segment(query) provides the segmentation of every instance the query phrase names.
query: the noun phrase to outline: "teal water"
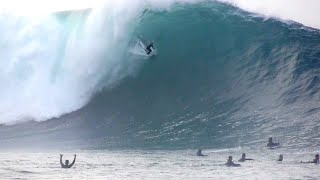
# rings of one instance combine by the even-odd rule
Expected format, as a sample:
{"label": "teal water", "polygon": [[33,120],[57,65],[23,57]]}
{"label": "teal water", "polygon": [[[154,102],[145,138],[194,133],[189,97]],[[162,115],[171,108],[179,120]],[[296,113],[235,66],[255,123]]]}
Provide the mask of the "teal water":
{"label": "teal water", "polygon": [[[262,147],[269,136],[273,137],[283,145],[283,149],[308,151],[319,146],[319,81],[320,35],[319,30],[304,26],[298,23],[280,20],[246,12],[230,5],[216,2],[189,3],[174,3],[169,8],[150,6],[143,4],[126,7],[106,6],[100,9],[60,13],[32,20],[27,17],[1,16],[0,22],[2,35],[1,58],[0,80],[1,92],[0,139],[1,149],[92,149],[97,150],[114,148],[121,149],[160,149],[181,150],[199,147],[213,149],[244,147]],[[149,58],[134,51],[138,36],[154,41],[158,52],[157,56]]]}

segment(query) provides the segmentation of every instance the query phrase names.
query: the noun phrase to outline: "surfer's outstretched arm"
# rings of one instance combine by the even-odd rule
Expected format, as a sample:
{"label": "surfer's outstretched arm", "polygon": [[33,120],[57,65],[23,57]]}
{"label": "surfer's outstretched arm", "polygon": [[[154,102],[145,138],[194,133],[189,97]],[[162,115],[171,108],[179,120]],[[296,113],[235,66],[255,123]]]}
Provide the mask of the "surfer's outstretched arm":
{"label": "surfer's outstretched arm", "polygon": [[64,165],[62,161],[62,156],[64,155],[60,154],[60,163],[62,168]]}
{"label": "surfer's outstretched arm", "polygon": [[69,166],[70,169],[74,164],[76,160],[76,153],[74,156],[74,160],[73,161]]}

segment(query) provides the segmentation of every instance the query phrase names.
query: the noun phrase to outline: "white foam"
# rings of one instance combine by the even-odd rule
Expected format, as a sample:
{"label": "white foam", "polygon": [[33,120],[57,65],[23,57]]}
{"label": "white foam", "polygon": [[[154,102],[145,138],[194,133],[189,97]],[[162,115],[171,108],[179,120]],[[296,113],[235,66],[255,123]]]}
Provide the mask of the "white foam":
{"label": "white foam", "polygon": [[74,111],[85,105],[95,92],[101,88],[100,84],[103,81],[104,86],[111,88],[124,77],[133,73],[134,62],[127,58],[123,58],[129,41],[132,35],[131,29],[134,18],[137,11],[133,8],[128,6],[121,6],[117,3],[108,2],[100,9],[94,10],[83,25],[72,25],[71,31],[67,26],[62,24],[55,18],[49,16],[37,19],[26,17],[20,17],[4,14],[0,15],[0,60],[0,123],[10,124],[21,121],[32,120],[40,121]]}

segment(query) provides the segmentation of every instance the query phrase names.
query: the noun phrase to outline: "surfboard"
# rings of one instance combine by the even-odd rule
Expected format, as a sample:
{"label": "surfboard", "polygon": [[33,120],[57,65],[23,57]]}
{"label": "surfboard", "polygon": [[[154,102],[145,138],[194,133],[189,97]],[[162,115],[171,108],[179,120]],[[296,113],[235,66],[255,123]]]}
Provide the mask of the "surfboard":
{"label": "surfboard", "polygon": [[143,43],[139,38],[138,43],[141,47],[145,53],[146,56],[151,56],[149,57],[156,55],[157,52],[156,52],[155,48],[151,47],[151,51],[152,50],[148,55],[146,50],[147,46],[145,43]]}
{"label": "surfboard", "polygon": [[143,59],[147,59],[153,56],[157,55],[157,52],[155,48],[151,48],[152,52],[151,50],[150,54],[147,54],[146,48],[146,46],[147,48],[146,43],[142,42],[144,41],[139,38],[136,38],[134,43],[133,47],[129,49],[129,52],[133,54],[133,55],[137,55],[138,56],[143,57]]}

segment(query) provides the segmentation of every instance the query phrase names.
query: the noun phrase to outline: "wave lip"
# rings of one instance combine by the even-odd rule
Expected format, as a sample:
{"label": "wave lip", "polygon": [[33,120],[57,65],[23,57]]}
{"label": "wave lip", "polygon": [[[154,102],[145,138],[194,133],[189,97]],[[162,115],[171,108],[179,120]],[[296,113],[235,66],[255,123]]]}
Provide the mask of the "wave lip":
{"label": "wave lip", "polygon": [[320,13],[318,9],[320,6],[320,2],[317,0],[310,0],[306,1],[300,0],[262,0],[258,1],[252,0],[220,0],[218,1],[230,3],[245,10],[256,13],[262,14],[269,17],[274,17],[298,22],[307,26],[315,28],[320,29],[320,22],[316,17],[320,17]]}

